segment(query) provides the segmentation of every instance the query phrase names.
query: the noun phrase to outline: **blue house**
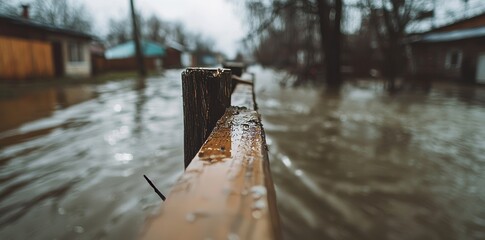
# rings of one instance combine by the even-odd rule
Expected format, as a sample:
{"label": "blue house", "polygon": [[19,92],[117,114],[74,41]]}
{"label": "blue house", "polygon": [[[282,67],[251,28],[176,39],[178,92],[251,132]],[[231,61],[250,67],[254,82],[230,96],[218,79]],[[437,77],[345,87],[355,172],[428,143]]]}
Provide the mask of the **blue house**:
{"label": "blue house", "polygon": [[[135,44],[133,40],[121,44],[113,47],[106,50],[105,55],[106,59],[121,59],[134,57],[136,53],[135,48]],[[141,41],[140,43],[144,58],[145,57],[157,57],[162,58],[166,55],[166,51],[165,47],[157,43],[149,41]]]}

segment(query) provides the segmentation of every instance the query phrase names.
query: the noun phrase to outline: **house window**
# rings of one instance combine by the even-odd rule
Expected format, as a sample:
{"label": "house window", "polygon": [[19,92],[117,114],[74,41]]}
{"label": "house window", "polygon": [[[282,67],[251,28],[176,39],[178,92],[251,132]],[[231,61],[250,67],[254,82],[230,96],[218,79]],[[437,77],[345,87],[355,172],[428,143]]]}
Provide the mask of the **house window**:
{"label": "house window", "polygon": [[456,69],[460,68],[462,59],[462,52],[459,50],[453,50],[449,51],[446,57],[445,67],[448,69]]}
{"label": "house window", "polygon": [[68,55],[69,61],[70,62],[82,62],[84,61],[84,57],[83,46],[81,43],[77,42],[70,42],[68,48],[69,46],[69,52],[68,50],[69,57]]}

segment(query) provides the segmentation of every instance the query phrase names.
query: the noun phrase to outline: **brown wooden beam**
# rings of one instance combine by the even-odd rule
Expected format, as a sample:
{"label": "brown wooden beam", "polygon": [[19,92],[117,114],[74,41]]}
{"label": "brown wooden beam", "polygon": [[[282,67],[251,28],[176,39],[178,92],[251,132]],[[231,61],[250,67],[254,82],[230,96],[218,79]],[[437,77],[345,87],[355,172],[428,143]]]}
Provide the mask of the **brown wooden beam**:
{"label": "brown wooden beam", "polygon": [[182,74],[183,107],[184,119],[184,166],[187,167],[211,132],[215,126],[217,121],[224,113],[226,108],[230,106],[231,93],[232,87],[231,71],[228,69],[188,68]]}
{"label": "brown wooden beam", "polygon": [[231,98],[232,105],[238,106],[228,108],[220,119],[210,135],[191,162],[182,176],[175,184],[162,207],[161,213],[150,221],[142,235],[142,239],[148,240],[157,239],[255,239],[281,239],[280,223],[277,208],[275,192],[269,167],[267,148],[264,131],[259,114],[255,110],[256,105],[253,86],[249,84],[238,84]]}
{"label": "brown wooden beam", "polygon": [[143,239],[250,239],[280,239],[279,217],[277,212],[275,194],[270,172],[265,138],[259,115],[256,111],[244,108],[233,107],[228,109],[198,153],[173,188],[164,204],[161,214],[152,220],[143,236]]}

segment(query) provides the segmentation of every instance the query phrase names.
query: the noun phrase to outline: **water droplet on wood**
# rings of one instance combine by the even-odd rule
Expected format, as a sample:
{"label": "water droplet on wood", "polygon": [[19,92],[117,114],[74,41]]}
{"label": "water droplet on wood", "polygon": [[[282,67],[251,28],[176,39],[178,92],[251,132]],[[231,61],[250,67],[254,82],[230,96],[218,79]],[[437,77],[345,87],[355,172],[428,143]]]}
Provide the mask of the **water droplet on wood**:
{"label": "water droplet on wood", "polygon": [[266,188],[264,186],[260,185],[256,186],[254,186],[251,188],[251,192],[254,199],[257,199],[262,197],[266,195]]}
{"label": "water droplet on wood", "polygon": [[262,216],[262,211],[260,210],[256,210],[252,211],[252,217],[256,219],[260,219]]}
{"label": "water droplet on wood", "polygon": [[196,218],[196,215],[193,213],[188,213],[185,218],[187,222],[191,222],[189,223],[195,222]]}

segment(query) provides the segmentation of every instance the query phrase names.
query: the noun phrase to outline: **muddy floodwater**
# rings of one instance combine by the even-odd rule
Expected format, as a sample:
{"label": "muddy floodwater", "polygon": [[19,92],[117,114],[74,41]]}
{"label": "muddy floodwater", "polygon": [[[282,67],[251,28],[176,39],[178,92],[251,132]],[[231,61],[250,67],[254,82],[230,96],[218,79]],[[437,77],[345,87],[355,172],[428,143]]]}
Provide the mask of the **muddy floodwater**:
{"label": "muddy floodwater", "polygon": [[[430,89],[410,89],[390,95],[378,82],[356,80],[345,84],[340,91],[331,91],[316,87],[282,88],[279,82],[286,74],[260,68],[251,68],[256,74],[256,96],[266,131],[284,238],[290,239],[485,239],[485,87],[434,84]],[[88,84],[71,86],[47,87],[26,91],[0,100],[0,239],[133,239],[138,235],[147,219],[159,210],[160,200],[143,179],[143,174],[147,174],[163,193],[167,193],[183,171],[183,127],[180,70],[169,70],[162,76],[144,79],[126,79],[95,85]]]}

